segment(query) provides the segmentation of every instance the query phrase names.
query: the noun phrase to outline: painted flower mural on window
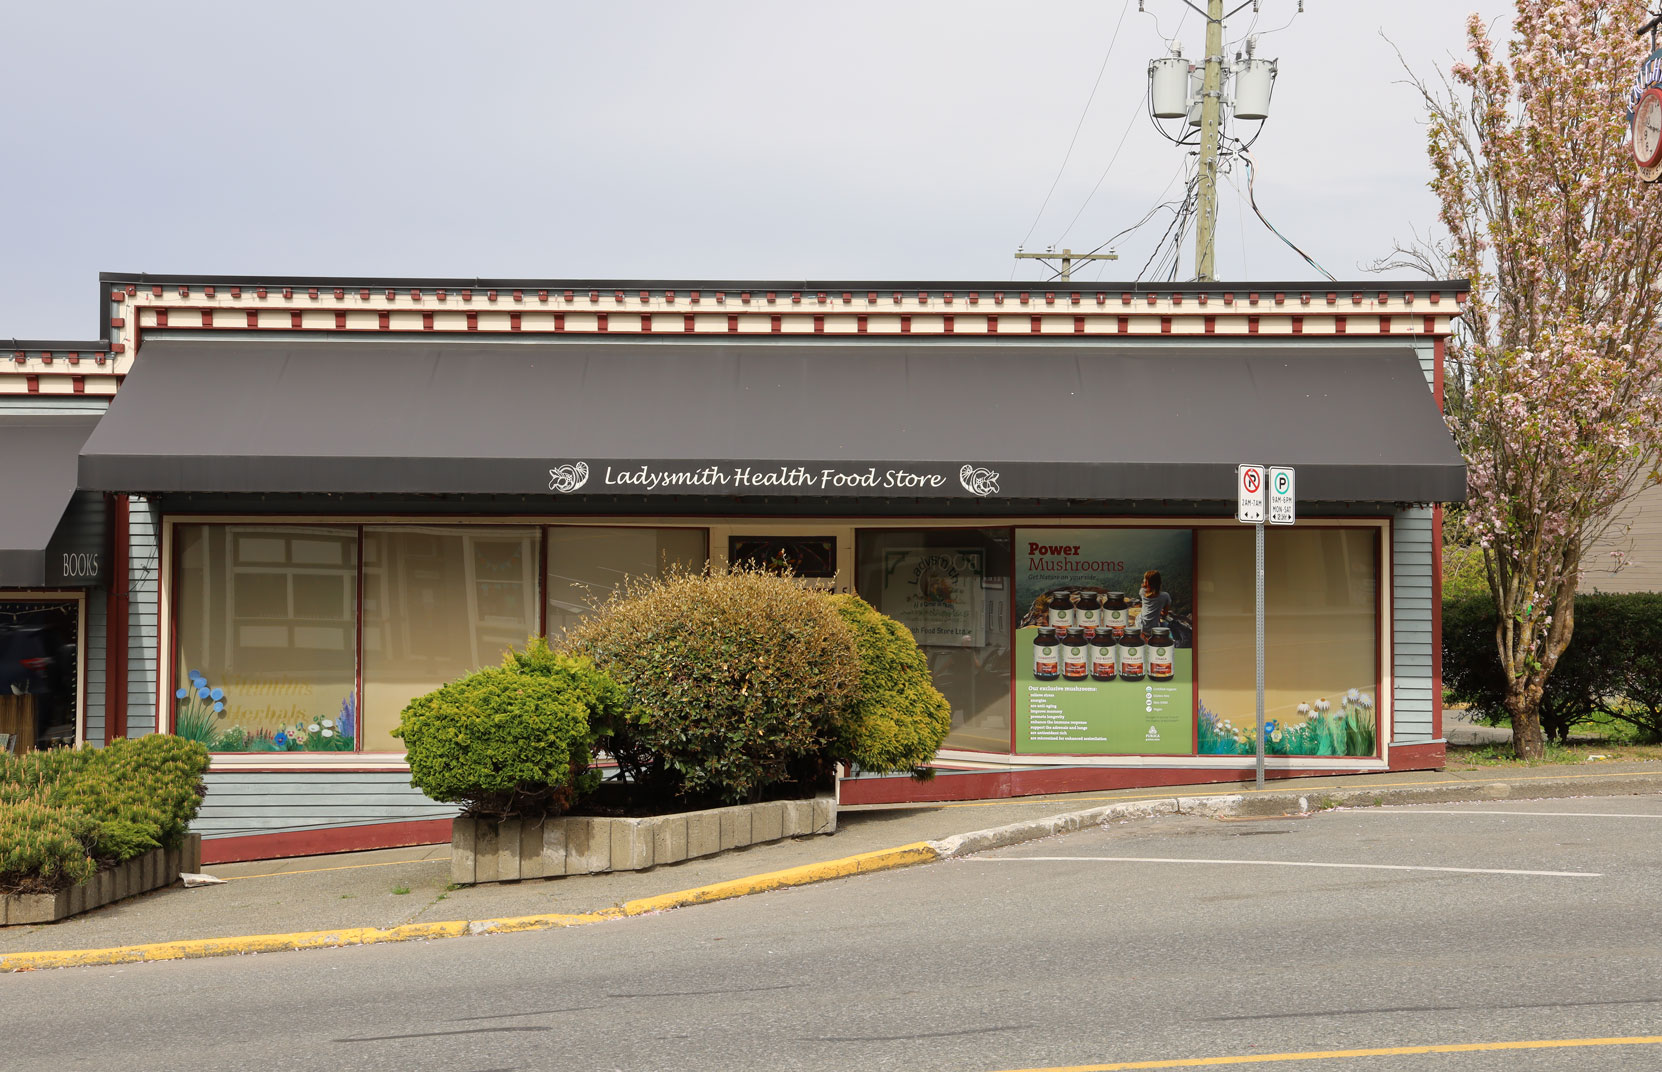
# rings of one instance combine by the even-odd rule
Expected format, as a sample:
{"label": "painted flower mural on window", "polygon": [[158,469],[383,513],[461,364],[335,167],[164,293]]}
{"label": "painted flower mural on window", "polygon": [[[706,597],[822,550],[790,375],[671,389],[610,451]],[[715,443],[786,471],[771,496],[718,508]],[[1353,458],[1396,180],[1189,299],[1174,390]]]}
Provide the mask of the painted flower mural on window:
{"label": "painted flower mural on window", "polygon": [[[1265,721],[1265,754],[1281,756],[1345,756],[1358,757],[1375,755],[1378,729],[1374,701],[1371,694],[1352,688],[1343,693],[1336,704],[1325,697],[1298,704],[1295,718],[1286,722],[1271,719]],[[1209,710],[1201,704],[1198,722],[1198,752],[1204,755],[1256,755],[1255,725],[1251,720],[1240,725]]]}
{"label": "painted flower mural on window", "polygon": [[174,735],[199,742],[215,752],[238,752],[351,751],[355,749],[356,697],[352,692],[342,699],[337,717],[285,722],[276,726],[250,730],[241,725],[229,723],[226,690],[212,685],[203,673],[193,669],[188,672],[188,684],[175,690]]}

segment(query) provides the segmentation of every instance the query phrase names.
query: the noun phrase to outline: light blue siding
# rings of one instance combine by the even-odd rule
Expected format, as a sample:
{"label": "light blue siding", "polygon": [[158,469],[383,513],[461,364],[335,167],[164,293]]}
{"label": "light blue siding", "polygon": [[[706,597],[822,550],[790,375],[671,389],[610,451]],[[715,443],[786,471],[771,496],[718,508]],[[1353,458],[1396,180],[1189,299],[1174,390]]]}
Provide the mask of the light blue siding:
{"label": "light blue siding", "polygon": [[455,805],[434,802],[411,786],[406,772],[225,772],[211,772],[206,776],[207,794],[192,829],[207,838],[215,838],[310,831],[375,824],[451,818],[460,811]]}
{"label": "light blue siding", "polygon": [[1432,711],[1434,683],[1432,677],[1433,634],[1432,567],[1433,516],[1430,507],[1414,507],[1398,511],[1393,517],[1391,618],[1393,635],[1392,658],[1394,742],[1399,744],[1432,741]]}
{"label": "light blue siding", "polygon": [[83,701],[84,705],[84,743],[101,746],[104,740],[106,720],[105,707],[107,651],[107,601],[104,589],[95,589],[88,592],[86,602],[85,645],[82,654],[84,665]]}
{"label": "light blue siding", "polygon": [[160,551],[159,511],[156,503],[140,497],[131,497],[129,517],[129,558],[128,689],[127,734],[134,737],[157,732],[156,696],[158,663],[158,631],[157,627]]}

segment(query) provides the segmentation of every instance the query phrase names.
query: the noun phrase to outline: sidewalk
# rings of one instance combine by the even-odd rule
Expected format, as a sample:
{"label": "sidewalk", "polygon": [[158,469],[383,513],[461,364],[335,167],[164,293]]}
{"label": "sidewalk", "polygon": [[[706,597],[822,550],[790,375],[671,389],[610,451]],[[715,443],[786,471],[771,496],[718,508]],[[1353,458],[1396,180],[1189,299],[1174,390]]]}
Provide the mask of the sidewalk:
{"label": "sidewalk", "polygon": [[[841,809],[836,834],[783,841],[644,871],[575,876],[449,890],[448,845],[209,866],[207,872],[228,882],[189,890],[176,885],[53,924],[0,928],[0,970],[52,964],[22,961],[19,954],[364,928],[391,928],[462,920],[448,928],[433,928],[425,936],[533,926],[495,927],[478,922],[555,914],[586,917],[628,914],[985,849],[1162,808],[1243,815],[1273,815],[1339,805],[1360,806],[1486,799],[1662,794],[1662,762],[1580,764],[1491,771],[1391,773],[1272,781],[1260,792],[1250,782],[936,804],[860,806]],[[169,953],[169,957],[252,951],[246,940]],[[260,944],[259,949],[356,943],[360,938]],[[766,877],[789,869],[800,869],[784,879]],[[875,854],[856,863],[837,863],[862,854]],[[121,960],[156,959],[135,953]],[[416,930],[395,937],[424,937]]]}

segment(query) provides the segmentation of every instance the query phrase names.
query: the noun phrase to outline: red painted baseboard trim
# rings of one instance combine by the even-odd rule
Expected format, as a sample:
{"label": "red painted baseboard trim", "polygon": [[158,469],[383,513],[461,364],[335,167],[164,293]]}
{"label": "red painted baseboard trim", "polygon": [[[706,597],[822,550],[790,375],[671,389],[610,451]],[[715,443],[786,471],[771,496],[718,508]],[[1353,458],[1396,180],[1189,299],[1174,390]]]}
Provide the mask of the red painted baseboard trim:
{"label": "red painted baseboard trim", "polygon": [[[1126,789],[1187,786],[1237,782],[1253,778],[1252,770],[1201,768],[1169,768],[1154,770],[1123,768],[1065,767],[1003,771],[942,772],[929,782],[919,782],[907,777],[859,778],[841,782],[840,803],[849,805],[933,802]],[[1441,742],[1392,747],[1390,770],[1438,769],[1443,766],[1444,746]],[[1267,771],[1267,780],[1284,780],[1358,773],[1347,769],[1317,769],[1292,771]]]}
{"label": "red painted baseboard trim", "polygon": [[1439,740],[1425,743],[1393,746],[1390,752],[1390,769],[1395,771],[1443,769],[1446,761],[1446,742]]}
{"label": "red painted baseboard trim", "polygon": [[316,855],[372,849],[447,843],[451,837],[451,819],[413,821],[221,838],[204,838],[202,845],[202,863],[210,864]]}

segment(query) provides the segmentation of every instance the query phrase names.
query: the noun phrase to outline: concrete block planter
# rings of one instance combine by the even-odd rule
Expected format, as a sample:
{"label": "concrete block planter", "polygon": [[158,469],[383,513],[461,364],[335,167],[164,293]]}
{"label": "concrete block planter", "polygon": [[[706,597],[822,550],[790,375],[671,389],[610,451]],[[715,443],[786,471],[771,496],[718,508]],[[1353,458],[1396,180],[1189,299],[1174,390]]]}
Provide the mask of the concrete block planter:
{"label": "concrete block planter", "polygon": [[459,885],[647,868],[789,837],[835,833],[836,801],[830,794],[808,800],[779,801],[641,818],[562,817],[540,822],[513,820],[498,822],[458,817],[452,825],[452,881]]}
{"label": "concrete block planter", "polygon": [[0,894],[0,925],[50,923],[130,897],[173,884],[182,871],[197,872],[201,871],[201,839],[199,834],[188,834],[180,847],[173,849],[156,849],[98,873],[76,886],[46,894]]}

